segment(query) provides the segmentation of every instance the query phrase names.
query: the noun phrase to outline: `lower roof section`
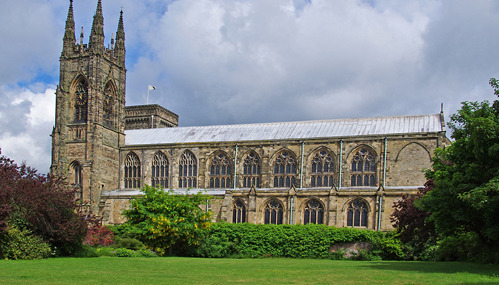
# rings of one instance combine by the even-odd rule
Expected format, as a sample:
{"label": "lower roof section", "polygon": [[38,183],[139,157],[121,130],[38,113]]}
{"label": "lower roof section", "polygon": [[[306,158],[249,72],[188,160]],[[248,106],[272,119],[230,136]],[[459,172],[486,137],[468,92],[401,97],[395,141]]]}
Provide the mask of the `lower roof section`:
{"label": "lower roof section", "polygon": [[430,115],[397,116],[364,118],[309,121],[273,123],[227,125],[184,127],[126,130],[125,145],[142,145],[165,144],[222,142],[263,141],[305,139],[334,138],[381,135],[411,134],[424,133],[436,133],[445,131],[442,113]]}

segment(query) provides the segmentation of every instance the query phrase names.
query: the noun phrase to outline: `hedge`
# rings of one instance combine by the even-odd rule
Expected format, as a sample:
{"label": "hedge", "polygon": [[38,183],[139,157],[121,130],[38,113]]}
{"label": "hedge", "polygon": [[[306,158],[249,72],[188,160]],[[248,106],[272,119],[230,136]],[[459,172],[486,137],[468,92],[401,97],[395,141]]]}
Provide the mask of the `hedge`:
{"label": "hedge", "polygon": [[[303,258],[333,258],[339,256],[331,251],[331,247],[336,244],[340,244],[356,242],[366,242],[370,244],[370,251],[380,258],[387,259],[399,259],[403,258],[400,241],[394,237],[393,233],[388,233],[362,229],[346,228],[339,228],[322,225],[268,225],[217,223],[212,225],[205,240],[195,251],[192,255],[203,257],[280,257]],[[367,252],[362,252],[364,257]]]}

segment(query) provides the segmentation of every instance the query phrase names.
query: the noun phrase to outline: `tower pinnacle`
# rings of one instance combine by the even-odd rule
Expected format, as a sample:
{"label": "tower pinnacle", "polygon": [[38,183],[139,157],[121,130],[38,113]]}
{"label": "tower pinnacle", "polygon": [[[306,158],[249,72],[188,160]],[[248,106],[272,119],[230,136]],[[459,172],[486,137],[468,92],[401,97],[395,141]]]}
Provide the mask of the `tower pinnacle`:
{"label": "tower pinnacle", "polygon": [[70,0],[70,4],[68,12],[67,20],[66,21],[65,32],[63,40],[63,49],[62,54],[66,53],[70,51],[74,45],[76,40],[75,35],[75,25],[73,11],[73,0]]}
{"label": "tower pinnacle", "polygon": [[104,30],[103,28],[104,22],[102,10],[102,5],[101,0],[98,0],[98,2],[96,12],[93,19],[92,29],[91,30],[89,46],[95,51],[101,51],[104,47]]}
{"label": "tower pinnacle", "polygon": [[125,36],[123,20],[123,10],[120,11],[120,15],[116,36],[115,55],[118,57],[119,61],[123,63],[124,66],[125,58]]}

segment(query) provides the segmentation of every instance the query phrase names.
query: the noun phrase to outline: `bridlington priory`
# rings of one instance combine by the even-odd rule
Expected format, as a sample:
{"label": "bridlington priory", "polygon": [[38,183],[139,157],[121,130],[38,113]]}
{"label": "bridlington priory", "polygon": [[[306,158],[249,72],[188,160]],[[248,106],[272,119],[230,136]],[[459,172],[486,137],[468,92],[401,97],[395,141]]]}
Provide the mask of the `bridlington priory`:
{"label": "bridlington priory", "polygon": [[70,184],[78,190],[78,197],[108,225],[125,222],[121,212],[129,207],[130,198],[141,195],[140,188],[145,184],[172,190],[180,194],[196,193],[200,191],[211,196],[205,209],[213,212],[213,221],[225,221],[231,223],[282,224],[322,224],[339,227],[350,227],[383,230],[393,229],[390,222],[393,203],[406,194],[413,194],[426,182],[422,170],[431,167],[431,158],[435,149],[447,145],[443,113],[435,114],[271,123],[178,127],[178,115],[158,105],[125,106],[126,75],[125,60],[125,32],[121,13],[115,34],[108,43],[104,43],[102,0],[98,0],[88,43],[84,43],[83,32],[77,39],[71,0],[67,17],[60,61],[60,80],[56,92],[56,119],[52,134],[52,155],[51,174],[66,176]]}

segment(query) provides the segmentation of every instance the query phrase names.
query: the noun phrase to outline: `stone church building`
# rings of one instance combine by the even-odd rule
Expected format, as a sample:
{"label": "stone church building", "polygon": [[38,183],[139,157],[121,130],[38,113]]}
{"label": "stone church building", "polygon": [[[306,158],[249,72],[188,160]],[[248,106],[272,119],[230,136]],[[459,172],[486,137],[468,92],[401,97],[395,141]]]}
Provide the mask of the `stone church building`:
{"label": "stone church building", "polygon": [[431,166],[430,159],[435,149],[447,144],[443,114],[291,122],[190,127],[178,127],[178,115],[158,105],[125,106],[126,75],[125,60],[125,35],[122,11],[115,33],[107,46],[104,41],[102,5],[99,0],[97,6],[88,43],[84,43],[83,31],[77,40],[71,0],[67,17],[60,61],[60,80],[56,93],[56,119],[52,135],[52,174],[66,176],[92,212],[98,214],[106,224],[123,223],[121,211],[128,208],[130,199],[141,194],[140,189],[144,184],[173,190],[180,194],[203,192],[212,196],[205,209],[213,211],[213,219],[236,223],[246,222],[253,223],[296,224],[317,223],[340,227],[354,227],[381,230],[391,229],[390,217],[393,203],[404,194],[415,193],[425,182],[422,170]]}

